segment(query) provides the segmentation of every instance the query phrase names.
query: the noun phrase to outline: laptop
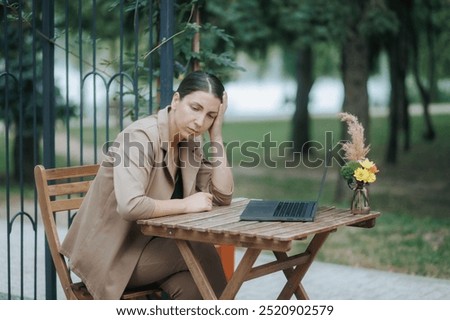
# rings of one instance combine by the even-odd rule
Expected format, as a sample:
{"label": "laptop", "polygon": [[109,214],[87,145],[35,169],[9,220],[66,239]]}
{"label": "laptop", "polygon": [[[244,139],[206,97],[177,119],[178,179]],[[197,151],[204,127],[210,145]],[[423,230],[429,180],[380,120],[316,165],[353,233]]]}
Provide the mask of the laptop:
{"label": "laptop", "polygon": [[251,221],[287,221],[292,222],[296,221],[301,222],[310,222],[314,221],[316,212],[318,207],[318,203],[321,196],[326,178],[328,167],[328,151],[326,157],[326,162],[321,181],[317,199],[304,201],[303,200],[293,201],[265,200],[261,200],[251,199],[240,216],[240,220]]}

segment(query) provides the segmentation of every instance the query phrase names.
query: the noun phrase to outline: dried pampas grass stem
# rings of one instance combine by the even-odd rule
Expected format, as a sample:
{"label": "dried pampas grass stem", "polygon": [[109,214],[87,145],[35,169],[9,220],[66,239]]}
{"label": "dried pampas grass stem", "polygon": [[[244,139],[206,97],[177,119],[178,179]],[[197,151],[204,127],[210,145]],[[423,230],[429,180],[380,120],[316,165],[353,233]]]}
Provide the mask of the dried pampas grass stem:
{"label": "dried pampas grass stem", "polygon": [[363,160],[366,156],[370,150],[370,146],[365,146],[364,128],[359,122],[356,116],[348,113],[339,113],[338,115],[342,122],[346,122],[348,129],[347,131],[350,136],[351,140],[346,142],[342,143],[342,148],[344,152],[344,158],[350,161],[354,161]]}

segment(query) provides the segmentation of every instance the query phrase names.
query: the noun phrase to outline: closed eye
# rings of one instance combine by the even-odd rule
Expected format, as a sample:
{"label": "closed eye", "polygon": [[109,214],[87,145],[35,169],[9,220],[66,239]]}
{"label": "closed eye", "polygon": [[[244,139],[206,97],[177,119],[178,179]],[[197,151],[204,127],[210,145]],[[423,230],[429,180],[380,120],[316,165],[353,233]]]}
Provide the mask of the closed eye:
{"label": "closed eye", "polygon": [[190,104],[191,109],[195,111],[201,111],[203,109],[200,105],[196,104],[192,104],[191,106]]}

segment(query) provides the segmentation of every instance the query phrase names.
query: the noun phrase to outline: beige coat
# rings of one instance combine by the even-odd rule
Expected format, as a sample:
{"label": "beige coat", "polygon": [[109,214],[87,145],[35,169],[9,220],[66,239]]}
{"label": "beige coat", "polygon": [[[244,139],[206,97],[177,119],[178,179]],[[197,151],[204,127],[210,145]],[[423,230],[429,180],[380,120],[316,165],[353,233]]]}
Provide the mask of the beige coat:
{"label": "beige coat", "polygon": [[[154,115],[136,121],[119,134],[101,165],[99,171],[74,220],[62,245],[61,253],[69,258],[72,269],[83,281],[95,299],[119,299],[127,284],[143,249],[151,238],[142,234],[135,220],[151,218],[154,208],[154,199],[170,199],[175,185],[174,178],[175,173],[168,154],[169,129],[168,124],[168,107]],[[212,192],[216,206],[230,204],[232,194],[221,194],[211,183],[211,165],[203,157],[202,150],[197,143],[192,142],[180,150],[180,157],[182,164],[183,191],[185,197],[199,191]]]}

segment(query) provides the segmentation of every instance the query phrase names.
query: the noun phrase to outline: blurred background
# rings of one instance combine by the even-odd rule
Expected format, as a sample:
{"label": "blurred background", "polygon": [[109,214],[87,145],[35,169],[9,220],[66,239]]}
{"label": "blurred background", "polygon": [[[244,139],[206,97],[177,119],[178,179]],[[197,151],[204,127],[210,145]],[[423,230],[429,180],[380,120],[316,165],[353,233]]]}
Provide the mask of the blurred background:
{"label": "blurred background", "polygon": [[[126,125],[167,105],[180,80],[190,71],[200,69],[214,73],[224,81],[229,97],[229,104],[224,130],[226,144],[240,147],[227,149],[235,177],[236,197],[284,199],[314,198],[317,193],[323,168],[311,168],[307,160],[323,158],[323,149],[312,148],[315,142],[326,145],[326,132],[333,132],[333,146],[339,155],[339,142],[349,138],[337,114],[343,111],[356,115],[365,129],[366,144],[371,146],[369,157],[380,169],[376,182],[368,186],[371,209],[383,212],[374,229],[362,231],[352,227],[335,233],[325,245],[318,259],[328,262],[440,278],[450,278],[450,125],[450,2],[446,0],[245,0],[173,1],[127,0],[93,1],[1,0],[0,5],[0,258],[0,297],[6,299],[38,299],[55,297],[51,261],[46,254],[34,188],[33,167],[40,162],[49,167],[94,163],[100,161],[102,144],[112,140]],[[337,155],[333,161],[321,205],[349,206],[352,193],[338,173],[343,162]],[[268,135],[274,144],[269,150],[262,145]]]}

